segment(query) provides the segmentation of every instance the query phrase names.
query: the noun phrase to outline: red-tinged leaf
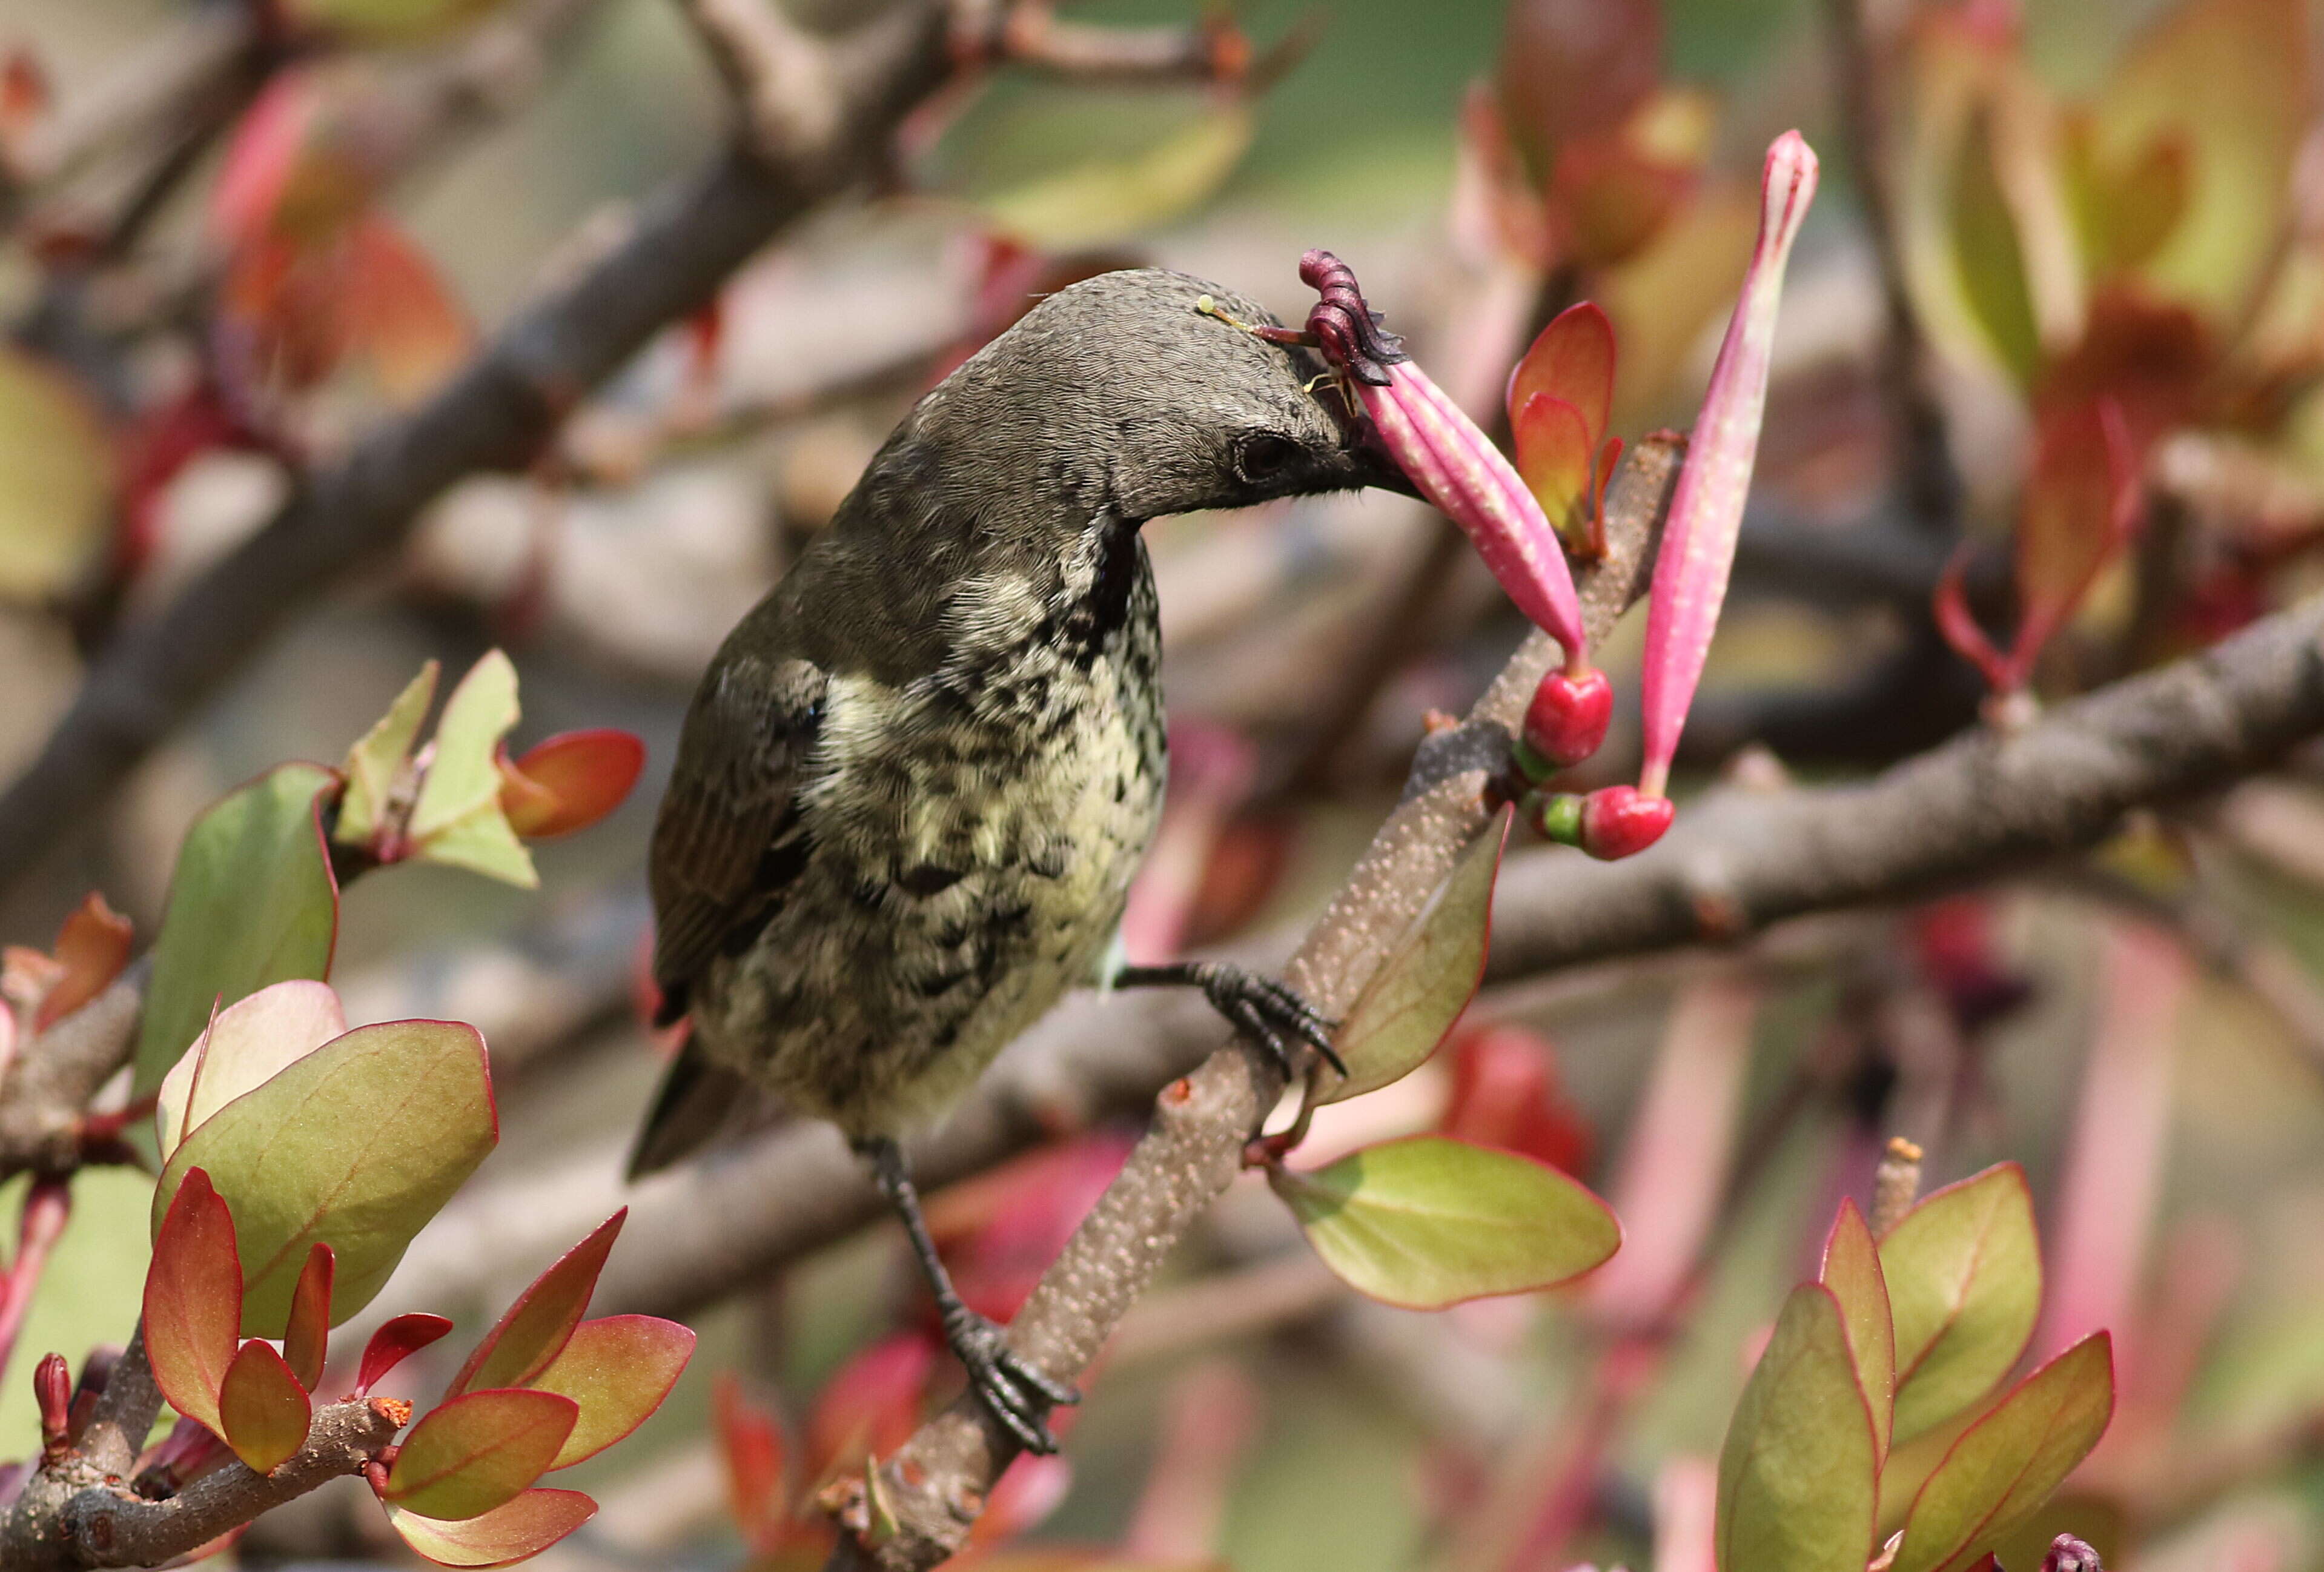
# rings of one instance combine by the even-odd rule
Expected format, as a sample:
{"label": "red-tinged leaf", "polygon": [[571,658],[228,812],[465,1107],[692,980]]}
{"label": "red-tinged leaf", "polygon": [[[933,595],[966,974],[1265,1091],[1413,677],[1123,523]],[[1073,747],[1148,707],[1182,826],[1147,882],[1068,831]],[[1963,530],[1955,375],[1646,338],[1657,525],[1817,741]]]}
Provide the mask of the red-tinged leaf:
{"label": "red-tinged leaf", "polygon": [[310,1248],[308,1260],[294,1288],[284,1338],[283,1357],[303,1389],[312,1393],[320,1381],[326,1362],[335,1255],[329,1244],[318,1240]]}
{"label": "red-tinged leaf", "polygon": [[721,1373],[714,1386],[714,1422],[726,1476],[730,1514],[748,1544],[762,1548],[786,1520],[785,1469],[787,1447],[783,1430],[775,1417],[744,1398],[740,1381],[731,1373]]}
{"label": "red-tinged leaf", "polygon": [[646,761],[644,744],[635,735],[613,727],[561,733],[542,742],[512,763],[503,759],[503,809],[517,835],[530,838],[549,838],[572,833],[601,820],[626,800]]}
{"label": "red-tinged leaf", "polygon": [[1949,558],[1932,596],[1932,615],[1937,627],[1950,647],[1978,670],[1990,689],[1997,693],[2012,692],[2023,687],[2026,677],[1994,645],[1968,606],[1965,578],[1967,563],[1973,553],[1971,543],[1964,541]]}
{"label": "red-tinged leaf", "polygon": [[99,892],[91,892],[62,924],[52,952],[63,968],[61,976],[42,997],[34,1019],[34,1031],[42,1031],[102,993],[127,961],[133,929],[128,920],[113,911]]}
{"label": "red-tinged leaf", "polygon": [[1588,1170],[1595,1144],[1595,1134],[1585,1114],[1564,1096],[1557,1082],[1555,1046],[1521,1024],[1505,1023],[1461,1033],[1446,1051],[1452,1067],[1452,1091],[1438,1133],[1469,1142],[1517,1152],[1577,1176]]}
{"label": "red-tinged leaf", "polygon": [[218,1393],[235,1355],[242,1299],[242,1277],[232,1215],[201,1168],[189,1169],[166,1212],[155,1239],[143,1296],[144,1343],[158,1386],[173,1408],[215,1430],[219,1430]]}
{"label": "red-tinged leaf", "polygon": [[217,1401],[223,1437],[245,1466],[259,1475],[269,1475],[304,1446],[311,1420],[311,1407],[307,1391],[281,1355],[267,1342],[253,1339],[244,1344],[227,1369]]}
{"label": "red-tinged leaf", "polygon": [[1606,131],[1621,124],[1654,91],[1662,71],[1663,15],[1654,0],[1519,0],[1506,12],[1499,88],[1516,130],[1537,159],[1572,137]]}
{"label": "red-tinged leaf", "polygon": [[1820,1278],[1840,1306],[1855,1371],[1873,1420],[1876,1467],[1885,1466],[1892,1428],[1895,1380],[1895,1328],[1877,1246],[1864,1216],[1852,1199],[1844,1199],[1826,1241]]}
{"label": "red-tinged leaf", "polygon": [[1924,1198],[1880,1240],[1880,1263],[1894,1317],[1897,1380],[1893,1436],[1900,1444],[1962,1411],[1989,1391],[2012,1368],[2032,1335],[2042,1296],[2043,1272],[2031,1197],[2021,1168],[2007,1162],[1935,1192]]}
{"label": "red-tinged leaf", "polygon": [[649,1316],[631,1315],[584,1321],[574,1328],[561,1353],[530,1381],[531,1388],[572,1398],[579,1410],[576,1426],[549,1466],[561,1469],[585,1459],[629,1435],[662,1404],[685,1368],[696,1344],[696,1335],[685,1326]]}
{"label": "red-tinged leaf", "polygon": [[382,1493],[383,1500],[431,1518],[456,1521],[479,1516],[520,1495],[549,1468],[576,1425],[579,1409],[570,1398],[538,1391],[496,1389],[471,1392],[450,1399],[423,1417],[403,1440]]}
{"label": "red-tinged leaf", "polygon": [[1730,1419],[1720,1461],[1715,1527],[1716,1563],[1720,1572],[1861,1572],[1873,1549],[1877,1493],[1872,1422],[1854,1369],[1841,1310],[1831,1292],[1818,1284],[1800,1284],[1790,1295]]}
{"label": "red-tinged leaf", "polygon": [[819,1394],[807,1423],[809,1477],[820,1480],[834,1469],[860,1464],[867,1453],[883,1456],[902,1444],[917,1427],[927,1388],[937,1366],[938,1349],[927,1335],[908,1330],[886,1336],[853,1356],[829,1381]]}
{"label": "red-tinged leaf", "polygon": [[1571,542],[1576,541],[1584,523],[1583,506],[1591,498],[1594,448],[1584,416],[1569,402],[1546,393],[1536,393],[1511,416],[1516,465],[1522,478],[1550,520]]}
{"label": "red-tinged leaf", "polygon": [[367,1395],[374,1386],[407,1358],[440,1339],[453,1328],[450,1319],[432,1314],[415,1312],[396,1316],[379,1327],[367,1342],[361,1359],[355,1391],[356,1396]]}
{"label": "red-tinged leaf", "polygon": [[506,1566],[525,1559],[550,1547],[585,1523],[595,1513],[596,1503],[587,1495],[569,1490],[538,1488],[527,1491],[493,1511],[460,1521],[432,1519],[391,1504],[386,1514],[392,1527],[410,1549],[429,1560],[443,1566],[475,1568]]}
{"label": "red-tinged leaf", "polygon": [[1060,1455],[1019,1454],[1003,1473],[986,1501],[985,1509],[972,1528],[964,1552],[984,1550],[1032,1530],[1052,1515],[1069,1493],[1074,1475],[1070,1460]]}
{"label": "red-tinged leaf", "polygon": [[512,1305],[468,1357],[447,1389],[447,1396],[486,1388],[523,1386],[555,1360],[582,1318],[599,1274],[627,1214],[623,1207],[540,1274]]}
{"label": "red-tinged leaf", "polygon": [[1591,450],[1604,438],[1609,421],[1616,368],[1616,344],[1610,319],[1597,303],[1584,301],[1566,309],[1545,327],[1511,374],[1506,399],[1513,427],[1536,393],[1566,402],[1582,421]]}
{"label": "red-tinged leaf", "polygon": [[341,299],[354,347],[367,356],[383,391],[398,405],[410,404],[430,391],[465,359],[474,341],[474,328],[432,263],[391,223],[374,217],[353,226],[340,243],[346,253],[340,264]]}
{"label": "red-tinged leaf", "polygon": [[209,217],[213,233],[235,250],[272,238],[311,243],[327,236],[369,204],[375,187],[349,139],[335,136],[329,121],[330,87],[325,69],[295,67],[277,73],[244,114],[227,143],[211,194]]}
{"label": "red-tinged leaf", "polygon": [[1914,1499],[1895,1561],[1895,1572],[1963,1572],[2035,1512],[2097,1444],[2110,1419],[2114,1401],[2110,1336],[2102,1331],[2076,1345],[2025,1380],[1955,1441]]}
{"label": "red-tinged leaf", "polygon": [[1621,264],[1642,251],[1657,236],[1694,183],[1695,171],[1690,165],[1673,163],[1641,153],[1625,136],[1609,135],[1570,143],[1560,150],[1550,180],[1552,205],[1569,254],[1586,266],[1603,268]]}
{"label": "red-tinged leaf", "polygon": [[2137,458],[2118,406],[2110,401],[2059,413],[2044,422],[2027,486],[2017,537],[2016,577],[2022,615],[2010,658],[2015,670],[2027,672],[2043,645],[2076,610],[2098,576],[2130,542],[2140,519]]}

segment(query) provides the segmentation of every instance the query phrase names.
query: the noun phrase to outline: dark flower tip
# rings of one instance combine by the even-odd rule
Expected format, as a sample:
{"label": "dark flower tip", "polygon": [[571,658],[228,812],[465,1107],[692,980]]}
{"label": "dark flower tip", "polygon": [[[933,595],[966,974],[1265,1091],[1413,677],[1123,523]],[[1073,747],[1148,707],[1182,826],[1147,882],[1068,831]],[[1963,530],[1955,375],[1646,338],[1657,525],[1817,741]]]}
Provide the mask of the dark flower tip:
{"label": "dark flower tip", "polygon": [[1389,384],[1386,366],[1409,359],[1399,337],[1382,330],[1380,316],[1369,309],[1351,267],[1330,252],[1315,248],[1304,254],[1298,268],[1300,279],[1319,292],[1320,298],[1308,315],[1306,328],[1331,365],[1374,387]]}

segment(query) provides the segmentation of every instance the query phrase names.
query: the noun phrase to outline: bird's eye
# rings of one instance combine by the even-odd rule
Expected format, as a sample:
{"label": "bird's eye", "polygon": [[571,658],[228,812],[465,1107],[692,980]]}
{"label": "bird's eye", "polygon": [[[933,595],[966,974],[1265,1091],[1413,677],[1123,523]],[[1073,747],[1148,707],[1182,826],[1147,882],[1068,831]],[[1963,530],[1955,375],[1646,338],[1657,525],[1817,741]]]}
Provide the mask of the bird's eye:
{"label": "bird's eye", "polygon": [[1296,444],[1284,437],[1269,433],[1258,433],[1244,439],[1238,450],[1238,465],[1247,481],[1259,481],[1277,476],[1290,467],[1297,453]]}

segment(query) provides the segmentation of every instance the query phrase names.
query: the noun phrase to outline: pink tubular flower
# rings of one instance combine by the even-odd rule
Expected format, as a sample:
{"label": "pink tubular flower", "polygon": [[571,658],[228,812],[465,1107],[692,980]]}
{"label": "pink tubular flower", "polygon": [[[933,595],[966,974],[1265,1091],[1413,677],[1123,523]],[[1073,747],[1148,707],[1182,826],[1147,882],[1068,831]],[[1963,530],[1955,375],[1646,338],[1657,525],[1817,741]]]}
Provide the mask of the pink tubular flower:
{"label": "pink tubular flower", "polygon": [[1817,185],[1819,161],[1795,130],[1778,137],[1768,150],[1764,171],[1761,221],[1757,244],[1711,380],[1668,516],[1653,580],[1642,675],[1645,763],[1640,789],[1647,797],[1661,797],[1723,601],[1762,424],[1777,305],[1788,256]]}
{"label": "pink tubular flower", "polygon": [[1348,266],[1328,251],[1310,250],[1300,260],[1299,276],[1321,295],[1303,332],[1259,328],[1261,338],[1318,346],[1376,429],[1379,439],[1426,498],[1461,526],[1514,604],[1563,647],[1568,672],[1586,670],[1587,652],[1579,602],[1560,540],[1539,504],[1506,457],[1402,350],[1399,340],[1381,330]]}

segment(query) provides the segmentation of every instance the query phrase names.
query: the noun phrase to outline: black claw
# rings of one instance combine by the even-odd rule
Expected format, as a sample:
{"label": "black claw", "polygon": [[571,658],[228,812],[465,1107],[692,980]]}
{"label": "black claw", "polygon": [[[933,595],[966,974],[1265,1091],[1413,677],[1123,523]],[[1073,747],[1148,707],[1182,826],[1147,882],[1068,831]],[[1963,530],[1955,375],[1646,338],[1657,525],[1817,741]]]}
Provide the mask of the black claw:
{"label": "black claw", "polygon": [[1120,985],[1191,985],[1200,986],[1214,1009],[1259,1042],[1290,1079],[1296,1077],[1296,1066],[1284,1034],[1296,1034],[1344,1077],[1348,1068],[1330,1040],[1338,1025],[1316,1011],[1301,994],[1288,985],[1228,963],[1206,962],[1126,967],[1116,976]]}
{"label": "black claw", "polygon": [[1052,1405],[1079,1402],[1079,1392],[1037,1369],[1006,1345],[1004,1330],[986,1318],[964,1312],[946,1324],[947,1342],[968,1373],[970,1382],[994,1417],[1027,1450],[1044,1456],[1056,1453],[1058,1444],[1044,1420]]}

